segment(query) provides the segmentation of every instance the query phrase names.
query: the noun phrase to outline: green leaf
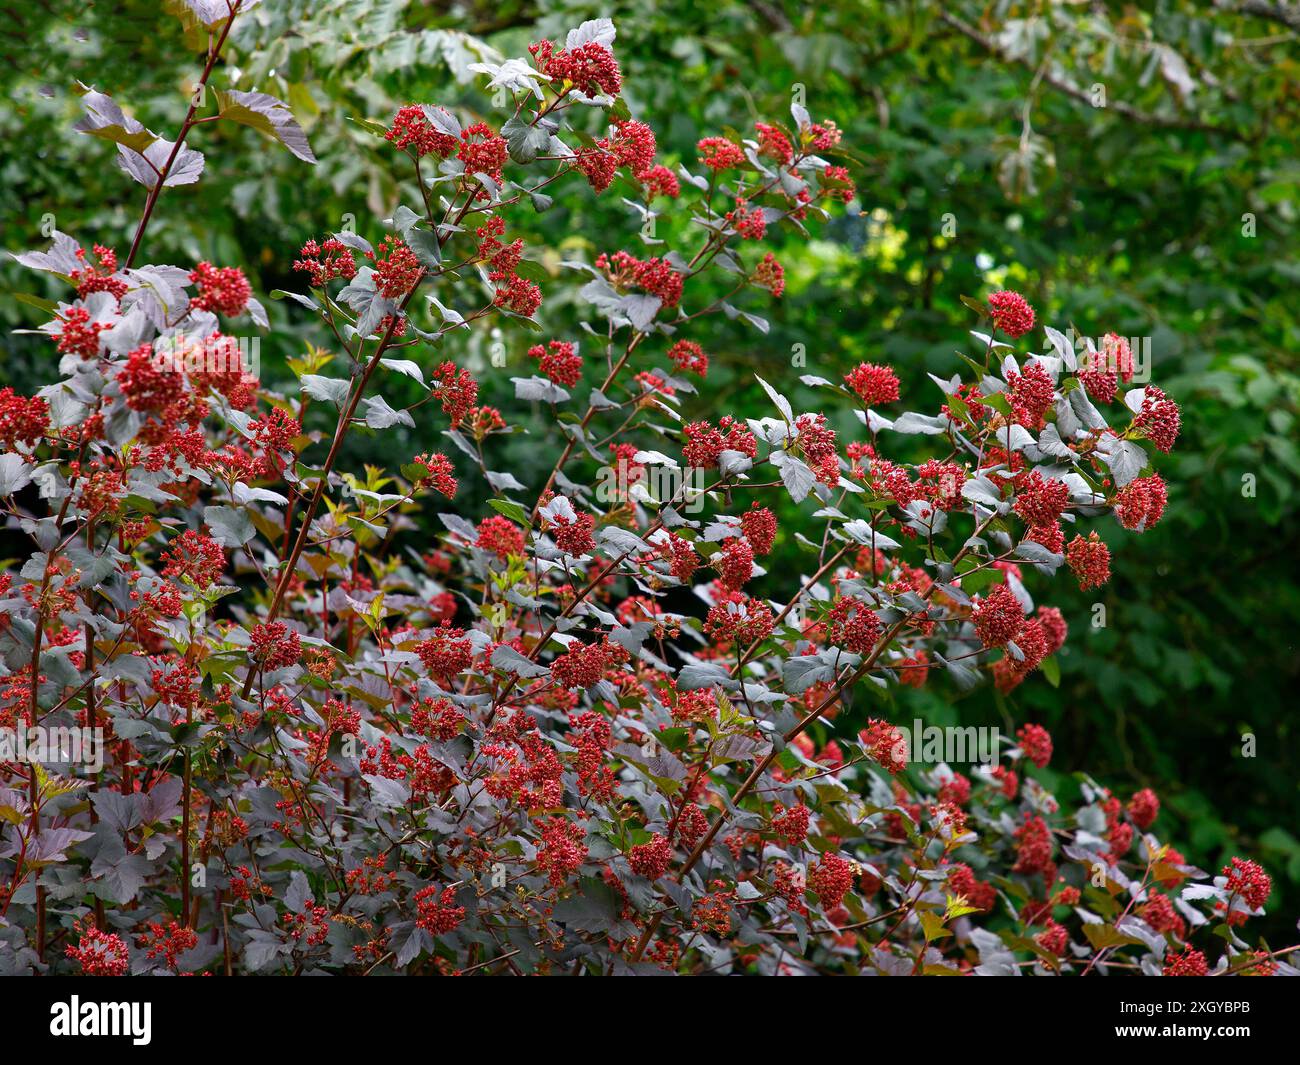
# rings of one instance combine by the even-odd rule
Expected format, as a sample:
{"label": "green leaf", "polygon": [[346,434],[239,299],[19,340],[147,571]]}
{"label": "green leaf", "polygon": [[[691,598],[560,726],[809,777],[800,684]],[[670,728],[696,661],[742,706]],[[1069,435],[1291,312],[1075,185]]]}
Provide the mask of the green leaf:
{"label": "green leaf", "polygon": [[282,144],[293,154],[302,160],[313,164],[317,162],[306,136],[287,104],[268,94],[214,89],[221,117],[257,130]]}
{"label": "green leaf", "polygon": [[273,300],[279,301],[285,299],[291,299],[300,304],[314,310],[319,310],[319,305],[313,299],[308,296],[279,289],[270,290],[269,297]]}
{"label": "green leaf", "polygon": [[350,117],[348,120],[375,136],[385,139],[388,132],[388,128],[385,124],[364,118]]}
{"label": "green leaf", "polygon": [[348,399],[352,383],[345,379],[330,378],[312,374],[303,374],[300,379],[302,392],[312,399],[331,403],[340,406]]}
{"label": "green leaf", "polygon": [[9,292],[10,296],[18,301],[36,308],[47,314],[53,315],[57,310],[57,304],[52,301],[24,292]]}
{"label": "green leaf", "polygon": [[525,527],[531,527],[530,516],[523,506],[513,501],[493,498],[488,500],[488,504],[499,513]]}
{"label": "green leaf", "polygon": [[502,126],[501,133],[506,139],[508,152],[513,161],[524,164],[532,162],[549,147],[551,132],[540,125],[530,125],[517,115],[512,117]]}
{"label": "green leaf", "polygon": [[439,269],[442,261],[442,250],[437,236],[433,233],[426,230],[416,229],[411,229],[407,235],[407,243],[421,263],[427,268],[435,271]]}
{"label": "green leaf", "polygon": [[921,911],[918,916],[923,928],[924,934],[927,942],[952,935],[952,932],[944,927],[944,918],[932,911]]}
{"label": "green leaf", "polygon": [[78,83],[75,89],[81,96],[86,115],[73,126],[74,131],[114,142],[142,155],[159,138],[134,119],[127,116],[110,96]]}
{"label": "green leaf", "polygon": [[226,548],[237,548],[251,541],[255,535],[255,528],[247,512],[227,506],[209,506],[204,508],[204,520],[210,529],[214,538]]}
{"label": "green leaf", "polygon": [[1085,924],[1082,929],[1095,950],[1126,945],[1141,945],[1141,941],[1131,936],[1125,935],[1109,924]]}
{"label": "green leaf", "polygon": [[1009,402],[1003,394],[999,393],[995,393],[980,399],[980,403],[985,406],[991,408],[1008,417],[1013,413]]}
{"label": "green leaf", "polygon": [[1060,681],[1060,668],[1055,656],[1049,656],[1040,663],[1040,667],[1049,684],[1055,688],[1059,687]]}

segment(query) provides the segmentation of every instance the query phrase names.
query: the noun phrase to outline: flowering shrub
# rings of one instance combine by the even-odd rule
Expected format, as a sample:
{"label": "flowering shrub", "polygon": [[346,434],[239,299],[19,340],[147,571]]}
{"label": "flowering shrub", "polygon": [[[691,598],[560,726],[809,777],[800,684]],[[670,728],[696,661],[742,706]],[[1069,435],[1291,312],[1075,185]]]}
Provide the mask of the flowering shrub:
{"label": "flowering shrub", "polygon": [[[79,130],[117,143],[123,169],[150,191],[129,255],[65,235],[17,260],[70,286],[41,328],[59,353],[59,379],[32,398],[0,392],[0,490],[10,527],[32,537],[33,554],[2,581],[0,726],[26,739],[61,729],[103,736],[102,762],[80,774],[65,748],[0,767],[0,965],[14,972],[671,972],[1104,973],[1114,964],[1151,974],[1272,973],[1284,964],[1242,937],[1271,891],[1266,872],[1240,858],[1213,880],[1152,834],[1160,799],[1148,789],[1125,801],[1086,779],[1081,807],[1063,810],[1033,775],[1052,759],[1052,737],[1030,722],[968,776],[908,745],[900,728],[876,717],[856,733],[835,726],[845,704],[892,684],[1016,687],[1053,664],[1068,635],[1060,612],[1031,598],[1063,565],[1085,589],[1108,579],[1109,549],[1090,525],[1115,518],[1125,537],[1159,522],[1167,490],[1147,448],[1167,453],[1178,437],[1179,407],[1156,387],[1138,388],[1117,344],[1078,357],[1061,333],[1045,327],[1040,355],[1010,345],[1034,331],[1036,312],[1015,292],[988,297],[988,330],[931,399],[903,396],[891,368],[864,362],[835,380],[803,376],[823,411],[801,412],[764,380],[772,408],[690,420],[694,377],[707,389],[709,354],[692,334],[700,316],[721,313],[766,326],[748,306],[785,292],[779,259],[749,243],[782,226],[801,234],[854,193],[835,127],[794,106],[790,120],[700,141],[696,165],[658,165],[653,130],[624,105],[612,24],[599,19],[482,73],[513,102],[505,121],[467,123],[446,107],[414,103],[372,128],[420,199],[394,207],[384,233],[303,234],[300,292],[282,294],[333,346],[290,361],[299,389],[279,395],[252,374],[234,334],[268,320],[237,265],[138,265],[148,222],[166,186],[199,177],[193,108],[175,142],[156,137],[92,90]],[[491,464],[511,416],[480,404],[475,376],[435,350],[482,321],[534,330],[547,293],[510,219],[562,196],[597,195],[617,184],[644,217],[691,211],[700,227],[693,247],[608,250],[581,264],[592,323],[584,335],[519,341],[515,395],[555,412],[554,467],[545,484],[529,487]],[[360,424],[380,433],[420,417],[438,423],[452,447],[410,457],[394,471],[343,469],[347,435]],[[750,591],[782,530],[770,503],[781,494],[806,507],[818,535],[804,538],[812,572],[769,601]],[[225,92],[213,118],[255,125],[310,163],[312,151],[283,104],[261,94]],[[463,478],[485,478],[491,512],[454,510]],[[393,373],[419,381],[425,398],[394,409],[382,389]],[[694,296],[706,271],[731,278],[731,295],[708,303]],[[935,445],[921,462],[888,457],[907,435]],[[214,59],[241,5],[211,20]],[[442,530],[432,539],[409,535],[421,510]],[[702,602],[694,615],[668,609],[686,588]],[[593,111],[605,135],[582,132]]]}

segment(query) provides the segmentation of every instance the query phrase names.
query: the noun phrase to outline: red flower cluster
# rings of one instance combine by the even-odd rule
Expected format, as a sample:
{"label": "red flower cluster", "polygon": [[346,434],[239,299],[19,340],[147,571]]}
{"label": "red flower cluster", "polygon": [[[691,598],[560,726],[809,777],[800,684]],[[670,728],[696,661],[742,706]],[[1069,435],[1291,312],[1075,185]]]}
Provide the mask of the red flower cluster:
{"label": "red flower cluster", "polygon": [[504,560],[511,555],[519,555],[523,553],[525,544],[524,532],[513,522],[503,516],[490,516],[478,524],[476,546],[484,550],[495,553],[499,559]]}
{"label": "red flower cluster", "polygon": [[1144,531],[1155,526],[1162,516],[1167,500],[1167,490],[1163,478],[1157,473],[1146,477],[1136,479],[1119,491],[1115,501],[1115,513],[1122,526],[1131,530]]}
{"label": "red flower cluster", "polygon": [[684,583],[689,581],[700,564],[700,559],[691,543],[674,533],[668,533],[656,546],[658,556],[668,561],[671,574],[678,580]]}
{"label": "red flower cluster", "polygon": [[768,289],[776,297],[781,297],[785,290],[785,281],[783,268],[773,253],[769,252],[763,256],[751,277],[751,281],[760,287]]}
{"label": "red flower cluster", "polygon": [[557,49],[550,39],[528,45],[528,49],[540,71],[552,79],[568,86],[589,97],[600,95],[616,96],[621,90],[621,74],[617,61],[606,46],[596,41],[590,41],[573,49]]}
{"label": "red flower cluster", "polygon": [[619,250],[611,256],[603,253],[597,257],[595,264],[598,269],[605,271],[611,283],[620,288],[638,288],[660,299],[664,308],[671,309],[677,305],[681,297],[683,284],[683,275],[675,271],[665,260],[653,257],[643,261],[637,259],[626,252]]}
{"label": "red flower cluster", "polygon": [[1014,832],[1018,843],[1017,859],[1013,867],[1014,872],[1026,874],[1045,872],[1051,868],[1052,842],[1051,832],[1041,817],[1026,814],[1023,824]]}
{"label": "red flower cluster", "polygon": [[757,207],[751,208],[745,199],[739,197],[733,210],[726,213],[724,221],[729,222],[742,239],[760,240],[764,237],[766,230],[766,222],[763,210]]}
{"label": "red flower cluster", "polygon": [[331,237],[319,243],[314,239],[306,241],[300,252],[300,258],[293,263],[293,269],[309,273],[311,287],[322,287],[334,279],[350,280],[356,275],[357,267],[352,250],[335,237]]}
{"label": "red flower cluster", "polygon": [[888,772],[895,775],[906,768],[907,760],[907,745],[905,736],[897,727],[888,722],[872,718],[868,720],[867,727],[859,732],[859,740],[869,755]]}
{"label": "red flower cluster", "polygon": [[765,603],[737,592],[730,592],[711,607],[706,618],[705,630],[718,641],[748,644],[764,639],[771,633],[774,621],[773,612]]}
{"label": "red flower cluster", "polygon": [[607,143],[618,165],[627,167],[638,181],[644,181],[652,168],[656,151],[656,139],[652,129],[645,123],[630,119],[614,119],[614,133]]}
{"label": "red flower cluster", "polygon": [[743,534],[752,547],[755,555],[766,555],[770,553],[774,544],[777,527],[777,519],[771,510],[754,503],[742,516],[741,522]]}
{"label": "red flower cluster", "polygon": [[472,414],[478,395],[478,385],[469,370],[459,369],[452,361],[445,361],[437,367],[432,376],[438,389],[442,410],[449,416],[452,429],[458,428],[468,415]]}
{"label": "red flower cluster", "polygon": [[111,293],[119,302],[129,289],[129,285],[124,279],[115,277],[118,267],[116,251],[95,243],[93,250],[97,260],[96,264],[88,264],[85,249],[78,248],[75,254],[78,261],[84,264],[82,268],[69,273],[69,277],[76,286],[78,298],[84,299],[93,292],[104,291]]}
{"label": "red flower cluster", "polygon": [[473,660],[473,644],[462,629],[452,626],[449,621],[443,621],[434,631],[433,635],[415,645],[414,650],[430,673],[444,677],[456,677],[469,668]]}
{"label": "red flower cluster", "polygon": [[976,606],[972,615],[972,620],[981,643],[986,647],[1001,647],[1016,639],[1024,624],[1024,612],[1018,599],[1005,583],[994,587]]}
{"label": "red flower cluster", "polygon": [[843,379],[851,390],[869,407],[897,401],[899,397],[899,381],[895,373],[891,368],[863,361]]}
{"label": "red flower cluster", "polygon": [[98,355],[99,345],[99,334],[110,327],[110,322],[91,321],[89,311],[83,307],[72,307],[60,318],[60,328],[57,334],[57,350],[61,353],[73,353],[86,360],[93,359]]}
{"label": "red flower cluster", "polygon": [[178,576],[189,579],[197,588],[205,590],[214,584],[221,578],[226,562],[224,550],[218,541],[193,530],[187,530],[174,540],[160,558],[165,563],[163,576]]}
{"label": "red flower cluster", "polygon": [[1081,534],[1077,534],[1067,547],[1066,557],[1070,568],[1077,578],[1081,589],[1085,590],[1103,585],[1109,580],[1110,574],[1109,564],[1110,554],[1107,546],[1094,530],[1085,541]]}
{"label": "red flower cluster", "polygon": [[302,655],[300,637],[297,632],[289,629],[283,622],[276,621],[268,623],[255,625],[251,630],[250,655],[268,672],[297,663]]}
{"label": "red flower cluster", "polygon": [[995,328],[1001,330],[1014,339],[1018,339],[1033,328],[1035,321],[1035,312],[1022,295],[1013,291],[1004,290],[992,293],[988,298],[988,303]]}
{"label": "red flower cluster", "polygon": [[672,849],[666,837],[653,833],[648,842],[634,846],[629,850],[628,859],[633,872],[652,881],[657,880],[667,872],[672,860]]}
{"label": "red flower cluster", "polygon": [[719,456],[724,451],[736,451],[752,459],[757,456],[757,442],[754,436],[744,424],[730,416],[724,416],[715,428],[704,421],[687,424],[683,430],[687,442],[683,448],[683,455],[691,466],[702,468],[716,468],[719,464]]}
{"label": "red flower cluster", "polygon": [[1045,930],[1034,937],[1035,942],[1045,950],[1060,957],[1064,956],[1068,949],[1070,940],[1068,930],[1050,917],[1045,922]]}
{"label": "red flower cluster", "polygon": [[544,822],[541,834],[542,843],[538,849],[537,860],[539,868],[547,873],[549,884],[558,887],[564,885],[572,874],[578,871],[586,860],[588,852],[583,831],[578,825],[559,817],[551,817]]}
{"label": "red flower cluster", "polygon": [[1068,506],[1070,497],[1069,489],[1064,481],[1045,478],[1036,469],[1018,478],[1014,511],[1030,526],[1047,526],[1055,524]]}
{"label": "red flower cluster", "polygon": [[100,931],[90,920],[83,926],[78,926],[81,935],[76,945],[69,944],[65,949],[66,956],[80,965],[82,974],[86,976],[126,976],[129,970],[129,957],[127,944],[118,934]]}
{"label": "red flower cluster", "polygon": [[1019,657],[1009,651],[994,667],[994,680],[1001,690],[1010,691],[1021,683],[1029,673],[1036,669],[1049,654],[1049,638],[1043,626],[1036,617],[1026,620],[1014,640],[1015,649],[1020,652]]}
{"label": "red flower cluster", "polygon": [[866,656],[871,653],[882,633],[882,626],[880,621],[867,603],[851,598],[841,598],[832,608],[828,616],[828,638],[831,643],[852,653]]}
{"label": "red flower cluster", "polygon": [[803,843],[808,834],[811,811],[804,805],[800,803],[790,808],[783,810],[772,818],[770,825],[772,832],[792,847]]}
{"label": "red flower cluster", "polygon": [[1053,743],[1049,732],[1038,724],[1026,724],[1017,731],[1017,738],[1026,758],[1040,768],[1046,768],[1050,761],[1053,753]]}
{"label": "red flower cluster", "polygon": [[556,384],[571,387],[577,384],[581,378],[583,362],[580,355],[576,353],[575,346],[570,342],[551,340],[546,347],[535,345],[528,350],[528,356],[538,360],[541,373]]}
{"label": "red flower cluster", "polygon": [[738,145],[724,137],[708,137],[700,140],[696,145],[700,163],[715,171],[741,167],[745,162],[744,150]]}
{"label": "red flower cluster", "polygon": [[401,300],[420,279],[423,273],[423,268],[415,254],[403,240],[396,236],[389,236],[381,240],[375,252],[367,252],[365,256],[375,263],[374,276],[376,289],[382,297],[394,300]]}
{"label": "red flower cluster", "polygon": [[190,275],[190,281],[198,285],[200,292],[192,301],[194,307],[233,316],[243,312],[251,296],[251,285],[238,267],[215,268],[210,262],[200,261]]}
{"label": "red flower cluster", "polygon": [[684,339],[675,342],[668,352],[668,357],[678,369],[684,372],[692,372],[704,378],[707,374],[709,363],[708,357],[698,343]]}
{"label": "red flower cluster", "polygon": [[1253,909],[1262,908],[1271,893],[1271,878],[1255,861],[1233,857],[1229,865],[1223,867],[1222,874],[1226,879],[1225,890],[1231,895],[1238,895]]}
{"label": "red flower cluster", "polygon": [[1186,936],[1186,922],[1175,910],[1168,897],[1161,894],[1152,894],[1149,900],[1138,909],[1139,916],[1156,931],[1162,933],[1170,933],[1181,939]]}
{"label": "red flower cluster", "polygon": [[14,450],[19,442],[31,448],[43,437],[49,426],[49,409],[47,401],[39,397],[24,397],[9,387],[0,388],[0,445],[5,451]]}
{"label": "red flower cluster", "polygon": [[146,948],[146,956],[151,959],[162,959],[167,966],[174,969],[179,955],[194,948],[198,942],[197,934],[191,929],[172,919],[165,925],[160,922],[149,922],[146,927],[146,931],[137,937],[137,947]]}
{"label": "red flower cluster", "polygon": [[1208,972],[1208,966],[1205,954],[1186,945],[1180,953],[1168,955],[1163,968],[1163,976],[1206,976]]}
{"label": "red flower cluster", "polygon": [[1126,383],[1132,379],[1134,372],[1134,363],[1131,348],[1128,341],[1110,332],[1103,340],[1102,351],[1089,350],[1080,361],[1079,377],[1086,389],[1089,396],[1101,402],[1110,403],[1116,398],[1119,383],[1121,379]]}
{"label": "red flower cluster", "polygon": [[466,719],[464,714],[446,698],[425,698],[412,710],[410,720],[413,729],[439,742],[448,742],[461,733]]}
{"label": "red flower cluster", "polygon": [[1133,422],[1133,429],[1148,438],[1160,452],[1169,453],[1172,449],[1180,430],[1181,416],[1177,403],[1167,398],[1164,391],[1150,384],[1144,389],[1141,407]]}
{"label": "red flower cluster", "polygon": [[[460,144],[458,137],[445,130],[458,128],[458,124],[452,116],[442,108],[429,108],[417,105],[408,105],[398,110],[385,137],[402,150],[412,146],[418,156],[435,154],[442,158],[448,157]],[[430,112],[439,113],[441,129],[430,121]]]}
{"label": "red flower cluster", "polygon": [[152,346],[146,343],[130,351],[118,375],[119,387],[130,408],[136,411],[156,411],[163,410],[184,392],[185,380],[179,371],[166,360],[156,358]]}
{"label": "red flower cluster", "polygon": [[584,174],[593,190],[599,193],[605,191],[612,182],[617,172],[617,159],[610,149],[610,142],[603,138],[594,145],[579,147],[574,158],[574,165]]}
{"label": "red flower cluster", "polygon": [[949,868],[948,883],[953,892],[966,900],[967,904],[982,912],[989,912],[997,902],[997,890],[989,883],[978,880],[969,866],[963,863],[955,863]]}
{"label": "red flower cluster", "polygon": [[434,884],[415,892],[414,899],[417,909],[416,926],[435,936],[443,935],[454,930],[465,919],[466,909],[455,905],[455,889],[448,887],[441,890]]}
{"label": "red flower cluster", "polygon": [[833,150],[841,142],[842,134],[833,120],[827,120],[822,123],[812,123],[804,127],[801,131],[805,136],[812,151],[820,153]]}
{"label": "red flower cluster", "polygon": [[1037,619],[1047,642],[1047,655],[1054,654],[1064,646],[1068,635],[1068,626],[1060,610],[1050,606],[1039,606],[1037,613]]}
{"label": "red flower cluster", "polygon": [[850,176],[848,169],[842,166],[827,166],[821,171],[822,186],[828,195],[846,204],[850,203],[856,194],[856,186]]}
{"label": "red flower cluster", "polygon": [[1139,829],[1145,830],[1149,828],[1158,815],[1160,807],[1159,798],[1153,790],[1147,788],[1136,792],[1131,799],[1127,807],[1128,816]]}
{"label": "red flower cluster", "polygon": [[751,579],[753,573],[754,551],[747,539],[741,537],[729,541],[724,549],[715,557],[714,566],[719,573],[722,586],[728,591],[737,591]]}
{"label": "red flower cluster", "polygon": [[[457,151],[457,157],[463,162],[466,175],[484,174],[500,185],[503,179],[503,168],[508,159],[507,141],[484,123],[476,123],[464,129],[461,134],[461,143]],[[486,189],[479,189],[477,199],[487,199],[491,196]]]}
{"label": "red flower cluster", "polygon": [[818,865],[811,870],[808,877],[809,886],[819,895],[824,908],[831,909],[838,905],[853,885],[854,875],[854,865],[836,853],[827,852],[822,855]]}
{"label": "red flower cluster", "polygon": [[565,652],[557,657],[551,664],[552,675],[558,684],[570,690],[584,690],[593,686],[603,678],[607,670],[627,661],[628,655],[622,646],[604,638],[599,643],[587,644],[573,642]]}
{"label": "red flower cluster", "polygon": [[675,199],[680,195],[680,184],[676,175],[664,165],[655,165],[642,173],[635,175],[645,186],[647,197],[664,196]]}
{"label": "red flower cluster", "polygon": [[787,136],[779,127],[769,123],[757,122],[755,126],[759,142],[759,154],[768,156],[783,166],[790,164],[794,157],[793,149]]}
{"label": "red flower cluster", "polygon": [[1026,365],[1021,373],[1013,371],[1007,375],[1008,387],[1007,391],[1014,421],[1029,429],[1036,430],[1043,428],[1046,413],[1053,403],[1055,392],[1055,386],[1050,376],[1040,363],[1035,362]]}
{"label": "red flower cluster", "polygon": [[414,487],[418,488],[431,486],[449,499],[455,498],[458,488],[458,483],[454,475],[452,463],[444,453],[422,453],[413,459],[413,464],[424,469],[425,473],[416,480]]}
{"label": "red flower cluster", "polygon": [[592,550],[595,545],[593,533],[594,525],[594,517],[587,513],[577,513],[573,519],[560,515],[556,517],[552,533],[559,549],[573,556],[581,556]]}

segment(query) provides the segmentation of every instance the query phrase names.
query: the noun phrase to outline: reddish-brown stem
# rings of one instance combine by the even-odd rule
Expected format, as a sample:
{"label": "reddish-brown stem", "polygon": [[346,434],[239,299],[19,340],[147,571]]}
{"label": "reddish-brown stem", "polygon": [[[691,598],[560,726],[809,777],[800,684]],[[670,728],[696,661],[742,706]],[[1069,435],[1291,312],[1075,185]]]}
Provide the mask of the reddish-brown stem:
{"label": "reddish-brown stem", "polygon": [[[282,563],[272,601],[268,609],[267,622],[273,621],[278,615],[298,561],[306,545],[311,525],[327,488],[329,478],[349,427],[370,380],[389,346],[401,317],[394,313],[375,351],[352,391],[346,409],[341,415],[325,463],[320,472],[316,487],[309,500],[290,554]],[[422,270],[403,299],[399,309],[404,312],[427,274]],[[250,668],[242,690],[242,697],[248,699],[255,679],[255,672]],[[456,216],[455,222],[459,224],[473,203],[472,192]],[[439,237],[440,247],[449,237]]]}
{"label": "reddish-brown stem", "polygon": [[[541,501],[553,487],[555,482],[571,455],[577,438],[571,436],[546,482],[532,513],[532,518],[535,522],[541,507]],[[627,348],[619,360],[610,370],[600,389],[602,393],[606,392],[627,363],[631,355],[646,334],[637,333],[628,344]],[[597,407],[589,406],[579,424],[577,432],[584,433],[596,411]]]}
{"label": "reddish-brown stem", "polygon": [[[846,543],[831,559],[824,563],[802,587],[773,620],[772,627],[773,631],[785,619],[800,600],[848,551],[852,545]],[[746,663],[752,659],[763,640],[755,640],[737,661],[736,666],[730,671],[733,677],[737,675]]]}
{"label": "reddish-brown stem", "polygon": [[236,0],[216,42],[209,52],[208,58],[191,100],[191,104],[167,160],[158,172],[156,182],[148,195],[144,211],[135,233],[124,267],[129,269],[133,264],[140,248],[144,233],[149,223],[165,182],[191,128],[197,123],[195,117],[199,104],[206,96],[206,85],[242,4],[242,0]]}
{"label": "reddish-brown stem", "polygon": [[[829,708],[839,702],[847,691],[874,666],[879,657],[911,619],[910,614],[896,623],[885,633],[872,652],[850,676],[784,735],[783,739],[788,743],[801,734]],[[701,858],[730,817],[724,810],[698,842],[676,875],[679,882]],[[745,780],[732,798],[731,804],[734,808],[748,795],[778,756],[780,750],[774,745]],[[661,922],[664,911],[660,911],[650,918],[630,960],[634,963],[640,959]],[[969,541],[951,561],[954,567],[970,552]],[[971,539],[975,539],[996,516],[995,511],[978,526]],[[932,585],[921,598],[928,600],[936,588]]]}

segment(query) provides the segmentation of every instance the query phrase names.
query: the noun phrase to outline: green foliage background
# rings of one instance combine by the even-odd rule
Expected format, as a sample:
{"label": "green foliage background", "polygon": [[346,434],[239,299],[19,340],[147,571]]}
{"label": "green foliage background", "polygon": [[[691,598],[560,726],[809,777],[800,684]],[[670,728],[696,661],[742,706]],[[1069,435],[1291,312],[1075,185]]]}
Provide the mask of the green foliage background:
{"label": "green foliage background", "polygon": [[[939,394],[926,372],[949,376],[973,316],[958,299],[1007,285],[1025,292],[1047,323],[1150,339],[1154,379],[1184,406],[1183,437],[1164,470],[1171,494],[1165,520],[1139,539],[1113,525],[1114,577],[1101,596],[1106,626],[1093,628],[1094,600],[1059,582],[1030,588],[1065,609],[1073,631],[1056,688],[1037,677],[1005,700],[986,687],[958,700],[942,683],[886,709],[896,722],[1046,724],[1056,739],[1055,773],[1085,770],[1123,795],[1154,786],[1164,804],[1159,831],[1205,868],[1236,852],[1259,858],[1276,878],[1273,929],[1300,910],[1300,790],[1296,770],[1297,477],[1300,159],[1297,155],[1300,4],[1157,3],[761,2],[662,0],[422,3],[391,0],[266,0],[239,23],[213,86],[265,90],[290,102],[321,162],[311,168],[244,127],[200,126],[189,142],[208,157],[201,182],[165,191],[143,259],[242,265],[259,292],[303,286],[289,268],[303,240],[340,228],[350,213],[360,233],[377,239],[385,216],[417,192],[389,169],[395,154],[350,118],[386,119],[404,102],[443,103],[502,122],[467,66],[496,50],[508,57],[589,17],[614,17],[631,110],[656,128],[665,162],[692,161],[697,138],[787,114],[797,92],[817,119],[835,119],[857,161],[858,200],[848,216],[820,229],[813,242],[777,241],[790,286],[779,305],[744,307],[770,319],[770,333],[713,318],[696,336],[714,358],[705,398],[687,398],[686,414],[764,413],[754,370],[794,396],[802,372],[834,378],[864,358],[895,366],[911,407],[933,407]],[[78,79],[108,93],[162,135],[180,125],[204,45],[186,37],[172,3],[127,2],[23,7],[4,44],[0,230],[6,251],[39,246],[44,216],[79,239],[127,249],[145,194],[116,169],[109,144],[72,134]],[[551,277],[541,317],[548,335],[577,336],[576,281],[557,264],[567,252],[638,247],[639,218],[621,203],[617,185],[599,200],[574,187],[548,212],[514,219]],[[508,377],[521,371],[534,334],[518,330],[460,335],[420,359],[452,357],[477,372],[487,400],[514,409]],[[49,379],[55,358],[47,341],[9,331],[39,324],[39,311],[1,295],[3,379],[28,392]],[[265,378],[291,385],[283,360],[322,340],[290,305],[272,304],[273,332],[262,340]],[[348,461],[388,464],[441,443],[429,422],[354,441]],[[493,463],[537,488],[553,460],[553,448],[521,433]],[[791,509],[773,573],[808,572]],[[22,291],[33,275],[0,265],[0,292]],[[691,239],[688,219],[661,224],[656,236],[672,243]],[[491,368],[491,344],[505,345],[507,370]],[[1255,758],[1241,756],[1245,733],[1255,736]],[[837,425],[852,440],[857,422]]]}

